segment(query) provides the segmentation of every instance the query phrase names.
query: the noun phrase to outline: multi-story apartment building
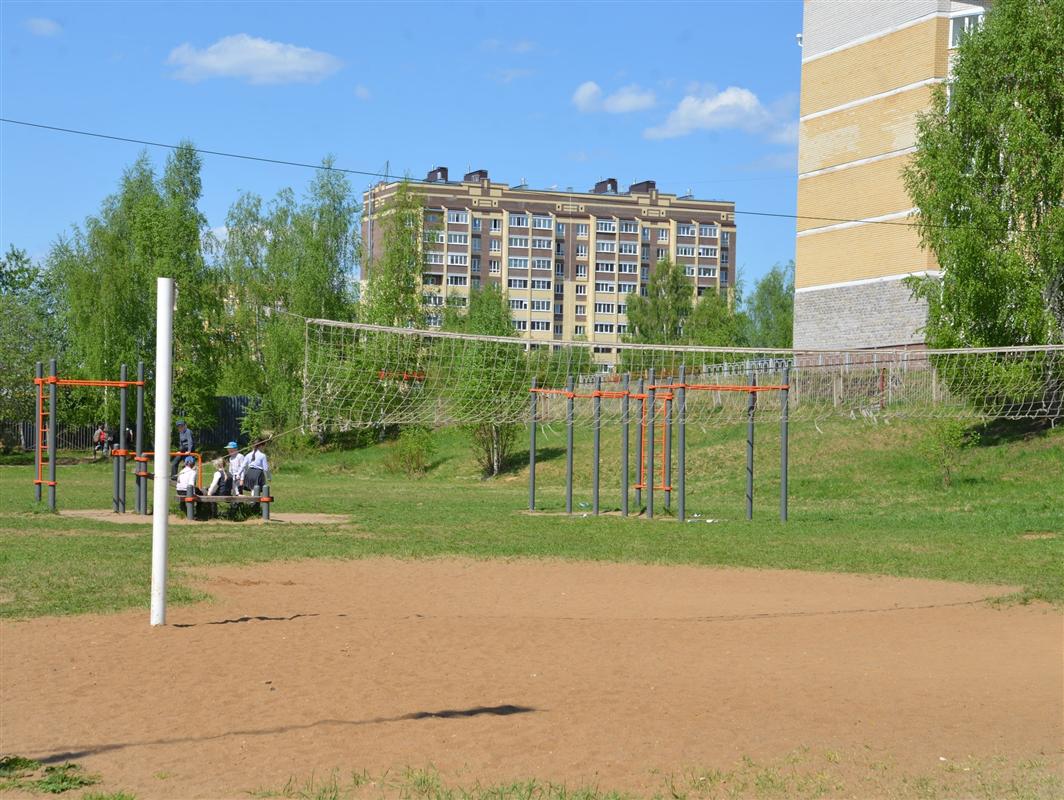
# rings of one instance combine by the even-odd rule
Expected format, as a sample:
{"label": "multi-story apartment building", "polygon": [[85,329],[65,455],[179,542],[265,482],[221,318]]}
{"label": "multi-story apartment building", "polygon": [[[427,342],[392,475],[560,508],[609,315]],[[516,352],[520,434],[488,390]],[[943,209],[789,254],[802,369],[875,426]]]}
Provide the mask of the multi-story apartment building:
{"label": "multi-story apartment building", "polygon": [[903,278],[913,274],[937,274],[938,266],[932,254],[921,249],[916,229],[906,224],[914,210],[903,184],[902,172],[915,148],[917,115],[930,107],[932,88],[948,79],[951,53],[965,31],[980,23],[984,9],[982,4],[944,0],[868,0],[805,0],[799,134],[798,227],[796,250],[794,346],[814,348],[907,346],[921,343],[927,306],[912,299]]}
{"label": "multi-story apartment building", "polygon": [[[614,346],[627,334],[627,298],[630,293],[644,292],[650,275],[659,260],[669,259],[684,266],[696,296],[733,287],[736,239],[733,202],[696,199],[659,192],[654,181],[642,181],[619,193],[616,179],[603,180],[588,192],[541,190],[492,182],[485,170],[470,172],[460,181],[448,181],[448,169],[439,166],[411,187],[423,197],[426,228],[423,274],[425,304],[430,306],[429,325],[439,325],[443,313],[431,311],[448,303],[465,304],[471,289],[496,284],[506,290],[515,329],[532,340],[546,342],[581,338],[596,343],[596,361],[606,370],[615,360]],[[374,257],[380,253],[379,215],[399,183],[388,182],[375,185],[364,195],[363,243]]]}

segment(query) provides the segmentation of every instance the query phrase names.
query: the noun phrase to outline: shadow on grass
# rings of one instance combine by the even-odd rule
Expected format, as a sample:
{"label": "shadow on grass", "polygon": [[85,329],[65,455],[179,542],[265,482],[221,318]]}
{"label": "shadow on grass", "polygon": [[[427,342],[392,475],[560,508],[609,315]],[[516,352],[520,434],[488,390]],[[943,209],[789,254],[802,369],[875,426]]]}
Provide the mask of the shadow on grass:
{"label": "shadow on grass", "polygon": [[1018,441],[1023,441],[1045,436],[1052,426],[1048,419],[995,419],[974,427],[973,430],[977,437],[976,444],[981,447],[991,447]]}
{"label": "shadow on grass", "polygon": [[[499,474],[502,475],[515,473],[527,467],[529,462],[529,452],[526,448],[524,451],[516,452],[507,457]],[[549,447],[541,448],[537,447],[536,454],[537,464],[563,457],[566,452],[564,448],[556,447]]]}

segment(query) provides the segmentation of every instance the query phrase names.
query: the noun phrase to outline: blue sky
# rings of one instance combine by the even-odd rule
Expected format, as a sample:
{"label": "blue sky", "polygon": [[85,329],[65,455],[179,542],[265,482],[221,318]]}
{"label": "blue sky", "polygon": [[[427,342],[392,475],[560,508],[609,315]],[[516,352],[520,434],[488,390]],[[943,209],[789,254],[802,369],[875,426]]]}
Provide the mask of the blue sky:
{"label": "blue sky", "polygon": [[[181,3],[6,3],[0,5],[0,116],[160,142],[189,139],[202,148],[314,163],[330,152],[341,167],[418,176],[440,163],[456,173],[483,167],[502,182],[587,189],[598,179],[616,176],[621,184],[655,178],[660,190],[735,201],[739,210],[794,214],[800,50],[794,37],[801,29],[801,0],[685,3]],[[3,124],[0,133],[0,245],[14,244],[42,257],[56,237],[97,210],[141,147]],[[229,206],[245,190],[269,197],[286,185],[301,191],[313,174],[303,169],[204,156],[202,208],[212,226],[222,226]],[[738,264],[747,283],[794,254],[794,220],[738,215]],[[160,168],[166,151],[148,150]],[[360,192],[369,179],[351,177]]]}

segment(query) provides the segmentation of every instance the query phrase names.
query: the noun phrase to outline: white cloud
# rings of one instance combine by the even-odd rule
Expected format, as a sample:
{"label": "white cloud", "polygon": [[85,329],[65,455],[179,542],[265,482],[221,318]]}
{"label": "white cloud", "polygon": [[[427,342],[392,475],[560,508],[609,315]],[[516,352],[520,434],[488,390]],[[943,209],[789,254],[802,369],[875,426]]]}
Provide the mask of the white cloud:
{"label": "white cloud", "polygon": [[625,113],[647,109],[653,107],[657,101],[653,90],[644,90],[634,84],[622,88],[605,98],[603,102],[603,110],[609,113]]}
{"label": "white cloud", "polygon": [[51,19],[42,17],[34,17],[25,20],[25,27],[33,34],[37,36],[47,37],[56,36],[62,32],[62,26],[57,22]]}
{"label": "white cloud", "polygon": [[496,71],[493,75],[494,79],[499,83],[504,84],[508,84],[519,79],[530,77],[535,74],[533,70],[525,68],[510,68]]}
{"label": "white cloud", "polygon": [[580,112],[587,113],[597,110],[602,95],[602,91],[598,84],[593,81],[588,81],[581,84],[575,91],[572,97],[572,102]]}
{"label": "white cloud", "polygon": [[635,84],[623,87],[603,98],[603,89],[594,81],[586,81],[577,88],[572,97],[572,102],[580,112],[587,113],[602,111],[609,113],[626,113],[652,108],[656,103],[656,96],[652,90],[645,90]]}
{"label": "white cloud", "polygon": [[779,124],[768,136],[769,140],[775,143],[784,144],[797,144],[799,127],[797,121],[790,121]]}
{"label": "white cloud", "polygon": [[168,63],[177,67],[174,77],[190,82],[196,82],[213,77],[226,77],[242,79],[253,84],[278,84],[304,82],[318,82],[339,69],[343,62],[330,54],[304,47],[262,39],[242,33],[222,38],[205,49],[199,49],[188,43],[181,44],[170,53]]}
{"label": "white cloud", "polygon": [[706,92],[700,96],[689,94],[683,98],[662,124],[648,129],[643,133],[646,138],[655,139],[673,138],[686,135],[699,130],[736,129],[752,132],[759,132],[771,129],[775,122],[772,115],[753,92],[744,88],[732,86],[720,92]]}
{"label": "white cloud", "polygon": [[372,94],[369,88],[360,84],[355,86],[354,93],[356,98],[363,101],[367,101],[372,98]]}

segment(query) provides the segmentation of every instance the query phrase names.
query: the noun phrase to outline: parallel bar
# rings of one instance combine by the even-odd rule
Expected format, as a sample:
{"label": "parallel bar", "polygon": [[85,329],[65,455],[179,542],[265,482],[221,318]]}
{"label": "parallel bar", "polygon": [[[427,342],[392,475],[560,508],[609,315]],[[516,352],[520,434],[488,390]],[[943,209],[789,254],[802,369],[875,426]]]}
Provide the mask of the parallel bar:
{"label": "parallel bar", "polygon": [[[56,440],[57,436],[56,423],[57,386],[54,381],[49,384],[49,404],[47,428],[48,468],[48,484],[49,510],[56,511]],[[51,378],[57,378],[57,362],[52,358],[49,362],[49,374]]]}
{"label": "parallel bar", "polygon": [[671,506],[671,496],[672,462],[671,464],[673,403],[670,397],[672,390],[673,380],[671,376],[667,381],[666,398],[663,403],[664,409],[663,438],[663,465],[662,472],[665,500],[665,510],[669,510]]}
{"label": "parallel bar", "polygon": [[537,400],[538,396],[535,390],[537,381],[533,376],[531,386],[530,399],[530,435],[529,458],[529,512],[535,511],[536,473],[536,447],[537,425]]}
{"label": "parallel bar", "polygon": [[[637,511],[642,507],[642,479],[644,467],[645,409],[646,398],[640,400],[639,412],[639,421],[638,426],[636,462],[637,466],[637,485],[635,491],[635,500]],[[644,395],[645,389],[645,383],[643,377],[638,380],[638,387],[637,392],[640,396]]]}
{"label": "parallel bar", "polygon": [[620,488],[621,492],[621,503],[620,510],[622,516],[628,516],[629,482],[629,433],[630,429],[629,420],[629,396],[630,376],[627,372],[623,378],[622,388],[624,393],[621,398],[621,456],[620,460],[621,472]]}
{"label": "parallel bar", "polygon": [[686,442],[685,430],[686,426],[686,400],[685,377],[685,365],[681,365],[679,375],[680,386],[677,390],[677,406],[676,410],[678,433],[677,474],[678,478],[677,518],[680,522],[684,522],[686,518],[686,489],[685,482],[686,464],[685,460]]}
{"label": "parallel bar", "polygon": [[[129,443],[126,434],[128,423],[127,413],[128,393],[128,385],[123,385],[119,390],[120,399],[119,444],[121,455],[118,456],[119,481],[118,486],[118,513],[126,513],[126,490],[127,486],[126,475],[126,449]],[[127,365],[123,363],[120,367],[120,379],[125,384],[127,380]]]}
{"label": "parallel bar", "polygon": [[655,419],[655,400],[654,370],[650,369],[648,374],[647,399],[647,411],[646,428],[647,436],[645,477],[644,482],[646,490],[646,519],[653,519],[654,509],[654,492],[655,474],[654,451]]}
{"label": "parallel bar", "polygon": [[566,385],[569,395],[567,399],[566,412],[567,439],[566,460],[566,513],[571,515],[573,504],[573,479],[574,417],[574,400],[572,396],[574,385],[574,377],[568,376]]}
{"label": "parallel bar", "polygon": [[[746,504],[746,518],[751,521],[753,517],[754,471],[754,440],[755,424],[756,392],[750,392],[748,403],[747,467]],[[756,374],[751,371],[749,378],[751,387],[756,385]]]}
{"label": "parallel bar", "polygon": [[[136,429],[135,433],[136,441],[136,454],[138,459],[143,458],[144,420],[144,364],[141,360],[138,364],[138,381],[136,401]],[[148,514],[147,491],[147,478],[138,474],[136,478],[137,508],[137,513],[144,515]],[[137,473],[146,472],[146,462],[135,460],[135,468]]]}
{"label": "parallel bar", "polygon": [[788,448],[789,433],[788,429],[790,366],[783,368],[782,382],[785,388],[781,389],[781,471],[780,494],[780,518],[782,522],[786,522],[788,518],[788,463],[789,459]]}
{"label": "parallel bar", "polygon": [[601,376],[596,375],[594,386],[594,396],[592,400],[593,408],[593,433],[592,506],[594,515],[599,515],[600,470],[601,417]]}
{"label": "parallel bar", "polygon": [[[43,423],[43,399],[42,384],[38,383],[36,387],[36,412],[35,425],[36,429],[35,448],[35,502],[40,503],[42,499],[42,485],[40,481],[43,469],[42,459],[43,451],[43,438],[45,434]],[[43,380],[44,372],[43,362],[37,361],[35,375],[38,381]]]}

